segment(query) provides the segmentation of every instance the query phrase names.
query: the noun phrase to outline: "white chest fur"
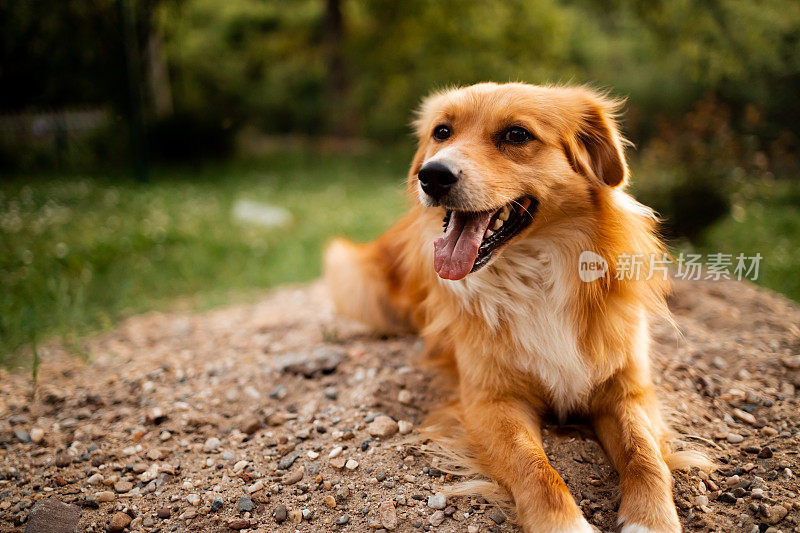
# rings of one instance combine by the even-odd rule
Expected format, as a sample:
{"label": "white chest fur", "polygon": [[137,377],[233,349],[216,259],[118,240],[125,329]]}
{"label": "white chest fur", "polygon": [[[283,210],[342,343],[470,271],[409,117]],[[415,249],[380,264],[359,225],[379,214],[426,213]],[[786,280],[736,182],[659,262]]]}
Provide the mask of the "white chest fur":
{"label": "white chest fur", "polygon": [[[457,282],[441,281],[447,288],[454,293],[465,311],[478,317],[485,323],[488,336],[501,332],[508,337],[511,343],[492,343],[490,338],[480,347],[469,347],[485,351],[481,357],[492,358],[493,366],[508,368],[535,376],[549,389],[555,406],[560,410],[567,410],[584,398],[590,387],[590,372],[578,346],[578,334],[571,307],[574,303],[575,287],[570,285],[569,268],[576,268],[558,251],[541,242],[517,243],[507,250],[496,263]],[[514,349],[499,348],[510,344]]]}

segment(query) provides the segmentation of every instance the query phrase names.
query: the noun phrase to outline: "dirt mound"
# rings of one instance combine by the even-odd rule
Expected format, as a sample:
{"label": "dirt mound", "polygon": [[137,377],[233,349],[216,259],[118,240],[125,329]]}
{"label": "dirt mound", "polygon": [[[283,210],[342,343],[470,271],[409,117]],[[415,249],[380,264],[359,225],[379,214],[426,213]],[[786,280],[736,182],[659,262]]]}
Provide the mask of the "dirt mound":
{"label": "dirt mound", "polygon": [[[261,302],[195,314],[149,314],[131,318],[113,331],[84,341],[93,362],[83,365],[55,344],[44,347],[39,386],[32,402],[29,376],[0,374],[0,530],[43,530],[39,517],[54,507],[80,524],[63,523],[68,529],[155,531],[368,531],[374,529],[457,531],[515,531],[502,512],[480,499],[436,494],[455,481],[410,444],[429,407],[444,394],[432,371],[413,364],[423,351],[416,338],[376,339],[358,325],[335,317],[320,285],[271,291]],[[709,476],[696,471],[676,474],[675,499],[687,531],[800,531],[799,472],[800,308],[783,298],[743,283],[679,283],[671,303],[681,334],[665,324],[654,324],[654,373],[665,410],[684,442],[711,455],[720,468]],[[606,532],[615,529],[618,479],[596,442],[580,427],[545,429],[547,453],[593,524]],[[53,499],[79,508],[62,509]]]}

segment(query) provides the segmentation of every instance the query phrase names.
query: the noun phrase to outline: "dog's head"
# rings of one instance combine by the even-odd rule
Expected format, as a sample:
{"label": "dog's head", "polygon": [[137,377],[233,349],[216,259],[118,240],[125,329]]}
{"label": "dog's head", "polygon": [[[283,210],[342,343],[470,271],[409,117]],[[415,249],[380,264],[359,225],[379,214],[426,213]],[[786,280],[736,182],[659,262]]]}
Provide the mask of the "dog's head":
{"label": "dog's head", "polygon": [[618,103],[586,88],[542,87],[516,83],[503,84],[484,83],[434,94],[423,102],[415,125],[420,143],[409,174],[409,184],[423,206],[442,210],[446,233],[435,242],[434,265],[439,276],[446,279],[460,279],[486,265],[507,247],[549,221],[577,216],[592,208],[592,200],[598,189],[616,187],[626,182],[628,173],[623,153],[623,140],[613,119]]}

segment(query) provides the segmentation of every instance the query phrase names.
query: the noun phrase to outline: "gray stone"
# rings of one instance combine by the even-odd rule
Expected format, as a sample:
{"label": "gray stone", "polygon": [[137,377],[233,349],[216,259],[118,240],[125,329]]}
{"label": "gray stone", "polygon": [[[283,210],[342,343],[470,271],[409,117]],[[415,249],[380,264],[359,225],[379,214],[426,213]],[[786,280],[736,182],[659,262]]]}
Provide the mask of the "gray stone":
{"label": "gray stone", "polygon": [[335,371],[341,363],[346,358],[346,352],[343,348],[322,347],[314,349],[311,353],[305,352],[288,352],[280,355],[276,355],[273,359],[273,363],[279,371],[303,376],[309,378],[323,374],[329,374]]}
{"label": "gray stone", "polygon": [[252,512],[255,507],[254,503],[251,498],[246,496],[242,496],[237,502],[237,507],[240,512]]}
{"label": "gray stone", "polygon": [[297,458],[299,458],[301,454],[300,452],[293,452],[283,457],[278,463],[277,468],[280,469],[285,470],[291,467]]}

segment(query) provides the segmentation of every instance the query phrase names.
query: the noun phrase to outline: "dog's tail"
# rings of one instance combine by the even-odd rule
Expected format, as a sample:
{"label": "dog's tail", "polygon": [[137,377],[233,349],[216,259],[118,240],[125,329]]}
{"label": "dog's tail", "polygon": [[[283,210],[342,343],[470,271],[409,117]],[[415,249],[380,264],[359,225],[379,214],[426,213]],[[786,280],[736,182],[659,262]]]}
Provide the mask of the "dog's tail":
{"label": "dog's tail", "polygon": [[673,450],[669,446],[666,452],[662,452],[666,463],[670,471],[681,471],[688,470],[694,467],[707,472],[714,470],[715,466],[713,462],[704,452],[693,449]]}
{"label": "dog's tail", "polygon": [[384,334],[396,334],[409,333],[415,331],[410,316],[410,309],[398,302],[397,283],[392,283],[390,277],[393,271],[393,259],[384,248],[382,239],[364,244],[356,244],[338,237],[329,245],[325,253],[324,262],[324,280],[338,313],[357,320]]}

